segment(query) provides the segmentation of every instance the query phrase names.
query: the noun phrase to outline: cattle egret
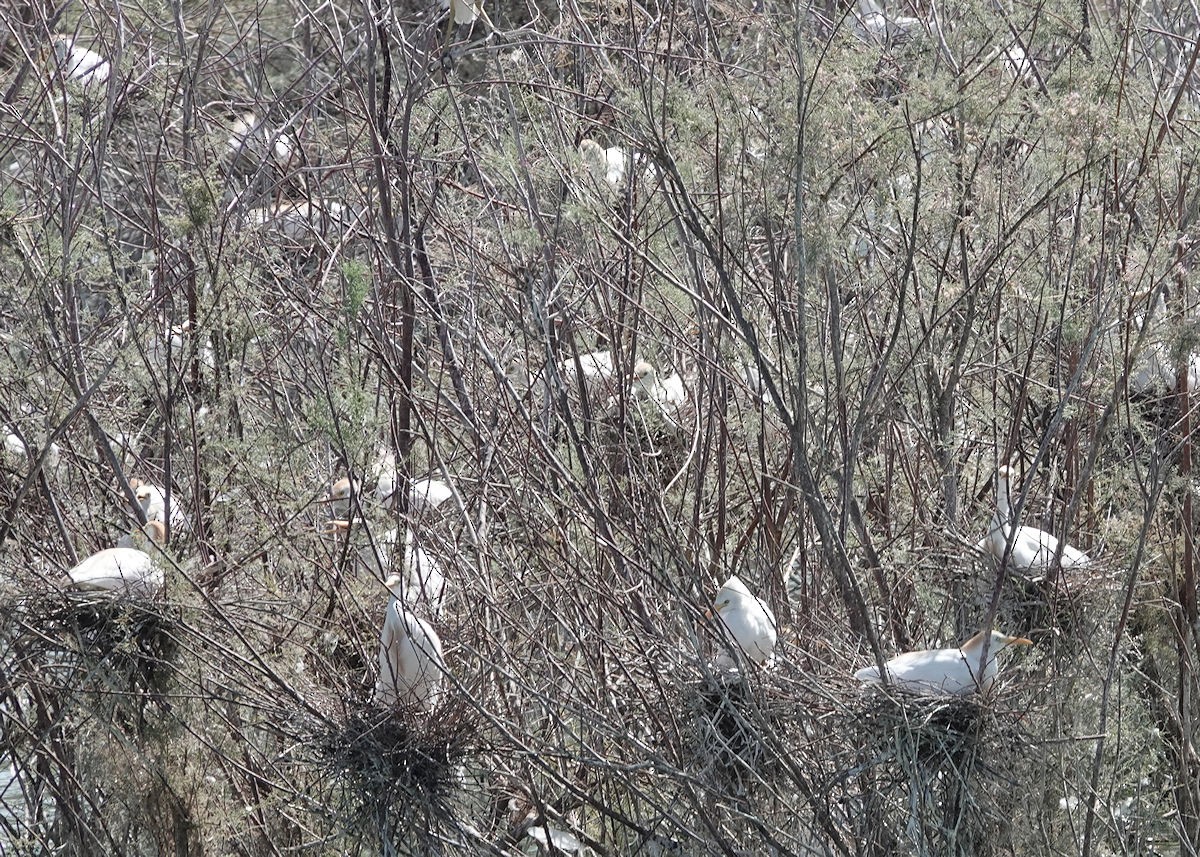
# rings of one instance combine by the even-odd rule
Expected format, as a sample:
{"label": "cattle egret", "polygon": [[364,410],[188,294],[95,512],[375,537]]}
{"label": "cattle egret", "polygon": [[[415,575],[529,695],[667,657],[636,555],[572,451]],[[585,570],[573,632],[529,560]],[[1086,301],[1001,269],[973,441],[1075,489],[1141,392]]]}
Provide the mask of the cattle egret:
{"label": "cattle egret", "polygon": [[131,533],[127,533],[119,538],[116,546],[120,548],[133,548],[144,550],[151,546],[162,546],[166,544],[167,538],[167,532],[164,523],[159,520],[149,520],[143,526]]}
{"label": "cattle egret", "polygon": [[[453,489],[445,482],[431,478],[412,481],[409,491],[409,511],[413,514],[421,514],[435,509],[453,496]],[[398,480],[395,455],[389,451],[381,453],[372,469],[376,482],[376,497],[387,508],[391,508],[395,500],[395,493]]]}
{"label": "cattle egret", "polygon": [[[148,521],[167,522],[166,507],[166,493],[161,487],[135,479],[129,482],[134,489],[136,498]],[[187,515],[176,494],[172,494],[169,525],[172,533],[177,534],[184,532],[189,526]]]}
{"label": "cattle egret", "polygon": [[864,41],[882,43],[901,40],[910,36],[923,25],[921,20],[913,17],[889,14],[877,0],[860,0],[858,7],[858,15],[853,28],[856,34]]}
{"label": "cattle egret", "polygon": [[686,389],[682,378],[677,372],[664,379],[660,379],[657,369],[647,361],[638,361],[633,370],[633,381],[631,391],[633,395],[650,399],[660,405],[678,405],[684,403],[687,398]]}
{"label": "cattle egret", "polygon": [[410,510],[415,513],[434,510],[455,495],[453,488],[444,481],[428,478],[414,481],[410,488],[409,496]]}
{"label": "cattle egret", "polygon": [[[712,612],[719,621],[723,635],[732,650],[736,647],[755,664],[763,664],[772,657],[777,641],[776,621],[773,613],[763,601],[752,594],[738,576],[732,575],[721,588],[715,600]],[[719,667],[736,667],[736,660],[723,652],[717,662]]]}
{"label": "cattle egret", "polygon": [[390,595],[380,638],[379,664],[380,672],[375,693],[375,702],[386,707],[400,706],[425,711],[433,709],[439,701],[447,669],[439,637],[429,624],[412,613],[403,600],[404,577],[392,574],[386,582]]}
{"label": "cattle egret", "polygon": [[[3,427],[0,431],[4,436],[3,441],[3,450],[5,455],[13,460],[14,465],[23,465],[28,463],[30,454],[24,443],[16,433],[11,432],[8,427]],[[57,443],[51,442],[44,461],[46,475],[52,475],[57,473],[61,458],[61,450]]]}
{"label": "cattle egret", "polygon": [[53,47],[60,69],[65,76],[85,87],[100,86],[107,82],[111,73],[110,63],[97,53],[89,49],[76,45],[72,37],[62,34],[55,34],[52,38]]}
{"label": "cattle egret", "polygon": [[328,487],[324,496],[316,502],[329,504],[333,515],[338,518],[344,518],[349,515],[353,496],[358,495],[360,485],[348,477],[343,477],[336,480]]}
{"label": "cattle egret", "polygon": [[[885,665],[889,683],[903,690],[923,694],[965,696],[979,691],[986,693],[990,691],[998,673],[996,655],[1007,647],[1032,645],[1027,638],[1012,637],[993,630],[990,634],[987,664],[982,663],[984,643],[989,637],[981,631],[957,648],[927,650],[904,653],[889,660]],[[858,670],[854,675],[857,680],[872,683],[880,683],[879,670],[875,665]]]}
{"label": "cattle egret", "polygon": [[164,580],[162,570],[145,551],[127,547],[116,547],[103,550],[83,560],[67,572],[65,583],[66,588],[88,591],[103,591],[119,595],[152,597],[162,590]]}
{"label": "cattle egret", "polygon": [[[1015,524],[1009,489],[1009,481],[1012,475],[1012,469],[1005,465],[998,468],[996,480],[996,510],[991,519],[988,535],[977,544],[978,549],[989,552],[998,562],[1003,561],[1011,543],[1011,552],[1007,554],[1011,568],[1020,573],[1027,575],[1032,572],[1044,572],[1051,566],[1060,550],[1059,539],[1035,527]],[[1063,569],[1087,565],[1091,559],[1081,551],[1067,544],[1062,544],[1060,565]]]}
{"label": "cattle egret", "polygon": [[254,112],[248,110],[232,123],[228,143],[228,150],[231,157],[238,159],[252,156],[262,158],[269,145],[272,158],[281,169],[286,169],[291,166],[296,155],[295,139],[283,130],[272,132],[266,125],[261,123]]}
{"label": "cattle egret", "polygon": [[349,226],[350,220],[348,209],[338,202],[314,200],[297,202],[281,201],[268,207],[255,208],[245,213],[245,224],[251,227],[272,227],[282,235],[294,241],[302,241],[334,233]]}
{"label": "cattle egret", "polygon": [[[589,383],[607,380],[615,374],[614,362],[612,354],[608,349],[580,354],[578,358],[579,368],[585,381]],[[559,365],[560,370],[564,376],[574,376],[576,369],[576,362],[573,356],[562,361]]]}
{"label": "cattle egret", "polygon": [[625,180],[627,168],[627,156],[623,149],[616,147],[604,148],[593,140],[584,138],[579,145],[579,152],[585,166],[596,179],[604,181],[614,188],[619,187]]}

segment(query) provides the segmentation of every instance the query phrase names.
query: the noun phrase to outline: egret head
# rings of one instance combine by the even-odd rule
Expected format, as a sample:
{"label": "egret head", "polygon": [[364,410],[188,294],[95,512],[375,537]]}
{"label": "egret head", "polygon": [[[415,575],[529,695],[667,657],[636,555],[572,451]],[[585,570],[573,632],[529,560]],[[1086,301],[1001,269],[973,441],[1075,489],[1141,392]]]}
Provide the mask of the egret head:
{"label": "egret head", "polygon": [[750,592],[737,575],[732,575],[725,583],[719,591],[714,602],[712,613],[719,614],[741,598],[750,597]]}
{"label": "egret head", "polygon": [[142,531],[152,544],[160,546],[165,545],[167,540],[167,533],[165,524],[161,521],[155,520],[151,520],[141,527]]}
{"label": "egret head", "polygon": [[348,477],[342,477],[331,484],[323,497],[318,500],[318,502],[327,503],[332,503],[346,500],[350,498],[353,488],[353,484]]}
{"label": "egret head", "polygon": [[153,486],[139,481],[135,491],[135,496],[142,509],[147,511],[154,498],[155,490]]}
{"label": "egret head", "polygon": [[401,574],[393,573],[386,578],[385,586],[393,596],[399,599],[403,599],[407,581]]}

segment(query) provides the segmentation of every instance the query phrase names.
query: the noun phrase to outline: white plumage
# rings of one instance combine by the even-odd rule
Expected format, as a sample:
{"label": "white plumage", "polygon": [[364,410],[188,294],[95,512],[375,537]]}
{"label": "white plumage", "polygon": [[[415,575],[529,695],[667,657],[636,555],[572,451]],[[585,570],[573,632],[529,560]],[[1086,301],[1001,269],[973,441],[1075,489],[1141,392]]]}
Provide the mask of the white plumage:
{"label": "white plumage", "polygon": [[593,140],[584,138],[579,145],[579,153],[588,171],[598,180],[606,181],[613,188],[619,187],[625,180],[628,160],[625,151],[618,147],[605,148]]}
{"label": "white plumage", "polygon": [[683,379],[678,373],[674,373],[663,380],[654,366],[646,361],[637,361],[633,371],[633,381],[631,391],[633,395],[650,399],[661,406],[677,406],[687,401],[687,394]]}
{"label": "white plumage", "polygon": [[115,547],[103,550],[84,559],[66,573],[66,586],[77,590],[100,591],[144,597],[152,597],[162,590],[164,580],[162,570],[146,552],[132,548]]}
{"label": "white plumage", "polygon": [[60,68],[64,75],[85,87],[98,86],[106,83],[111,73],[111,64],[99,54],[89,49],[76,45],[72,37],[62,34],[57,34],[52,37],[53,48]]}
{"label": "white plumage", "polygon": [[[982,662],[984,640],[989,638],[981,631],[956,648],[915,651],[898,655],[885,663],[889,683],[907,691],[926,694],[962,696],[980,691],[987,693],[993,685],[998,673],[996,655],[1005,648],[1017,645],[1032,645],[1029,639],[1008,636],[993,630],[990,635],[986,664]],[[863,682],[880,683],[880,676],[876,665],[857,670],[854,677]]]}
{"label": "white plumage", "polygon": [[[166,501],[166,492],[159,486],[134,479],[129,482],[134,489],[136,498],[148,521],[167,522]],[[188,517],[176,494],[171,494],[169,525],[172,534],[177,535],[186,531],[189,526]]]}
{"label": "white plumage", "polygon": [[[417,516],[434,510],[453,496],[453,489],[445,482],[431,477],[411,482],[409,493],[409,512]],[[395,501],[396,491],[399,480],[396,464],[395,454],[390,451],[381,451],[372,468],[376,484],[376,498],[387,508],[391,508]]]}
{"label": "white plumage", "polygon": [[[1012,544],[1009,562],[1013,569],[1025,575],[1040,574],[1049,568],[1060,549],[1059,539],[1035,527],[1015,524],[1009,489],[1009,483],[1012,473],[1011,468],[1005,465],[998,468],[996,482],[996,510],[991,519],[988,535],[977,544],[977,548],[987,551],[999,562],[1004,560],[1010,539]],[[1061,568],[1065,569],[1089,564],[1090,559],[1084,552],[1064,543],[1061,547]]]}
{"label": "white plumage", "polygon": [[378,704],[389,707],[398,706],[426,711],[435,707],[440,699],[447,670],[439,637],[429,624],[415,616],[404,603],[402,589],[405,580],[398,574],[388,578],[386,584],[391,593],[381,632],[379,658],[380,672],[374,697]]}
{"label": "white plumage", "polygon": [[[762,600],[753,595],[737,575],[733,575],[724,584],[715,599],[713,613],[718,621],[729,648],[738,648],[741,655],[756,664],[763,664],[772,657],[777,641],[776,621],[773,612]],[[736,667],[736,660],[726,652],[717,658],[717,665],[723,667]]]}

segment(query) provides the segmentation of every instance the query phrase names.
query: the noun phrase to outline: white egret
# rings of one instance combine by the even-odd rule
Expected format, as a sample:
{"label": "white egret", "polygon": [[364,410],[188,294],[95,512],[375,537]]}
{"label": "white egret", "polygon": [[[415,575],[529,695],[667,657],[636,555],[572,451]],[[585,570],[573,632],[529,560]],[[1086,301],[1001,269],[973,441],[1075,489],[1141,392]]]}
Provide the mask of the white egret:
{"label": "white egret", "polygon": [[162,570],[147,552],[129,547],[115,547],[103,550],[84,559],[66,573],[65,588],[89,591],[101,591],[143,597],[152,597],[161,591],[164,581]]}
{"label": "white egret", "polygon": [[[956,648],[926,650],[904,653],[886,661],[885,666],[889,683],[909,692],[938,695],[965,696],[979,691],[986,693],[990,691],[998,673],[996,655],[1007,647],[1032,645],[1031,641],[1025,638],[1009,636],[994,630],[988,635],[980,632]],[[855,678],[863,682],[880,683],[878,666],[870,666],[856,671]],[[989,639],[987,663],[982,663],[984,642]]]}
{"label": "white egret", "polygon": [[460,25],[471,24],[479,18],[482,0],[441,0],[441,9],[451,11],[454,25]]}
{"label": "white egret", "polygon": [[314,200],[297,202],[280,201],[269,206],[251,209],[245,213],[245,225],[252,227],[272,227],[282,235],[297,242],[331,234],[348,227],[351,221],[348,209],[339,202]]}
{"label": "white egret", "polygon": [[578,149],[585,166],[595,178],[607,182],[612,188],[617,188],[625,181],[628,159],[624,150],[618,147],[605,148],[595,141],[585,138],[580,143]]}
{"label": "white egret", "polygon": [[60,69],[65,76],[85,87],[100,86],[107,82],[111,74],[111,65],[103,56],[89,49],[77,45],[72,37],[64,34],[56,34],[51,37],[54,52]]}
{"label": "white egret", "polygon": [[[3,445],[3,452],[12,462],[16,466],[28,465],[30,454],[24,443],[17,434],[11,431],[8,427],[0,428],[0,434],[4,434]],[[51,442],[44,461],[44,468],[47,475],[56,475],[61,461],[61,450],[57,443]]]}
{"label": "white egret", "polygon": [[[615,373],[613,354],[608,349],[580,354],[578,360],[579,368],[586,383],[600,382],[612,378]],[[566,377],[574,377],[576,370],[575,357],[569,357],[559,363],[560,372]]]}
{"label": "white egret", "polygon": [[167,538],[166,524],[159,520],[148,520],[144,525],[133,532],[120,536],[115,547],[124,548],[133,548],[144,550],[151,546],[162,546],[166,544]]}
{"label": "white egret", "polygon": [[228,141],[228,152],[233,159],[246,159],[252,162],[256,159],[261,159],[269,146],[272,159],[279,168],[286,169],[293,165],[297,147],[294,138],[283,130],[273,131],[266,125],[260,122],[254,111],[247,111],[235,120],[230,127],[230,135]]}
{"label": "white egret", "polygon": [[[718,619],[724,638],[731,648],[740,649],[742,654],[755,664],[763,664],[772,657],[777,641],[777,628],[775,616],[766,603],[751,593],[737,575],[732,575],[718,592],[711,614]],[[717,665],[724,668],[736,667],[736,660],[727,653],[722,653],[717,660]]]}
{"label": "white egret", "polygon": [[637,361],[633,371],[633,381],[631,391],[633,395],[647,398],[662,406],[678,406],[688,399],[683,379],[677,372],[661,380],[656,368],[648,361]]}
{"label": "white egret", "polygon": [[390,595],[380,638],[379,664],[380,670],[374,698],[378,704],[389,707],[401,706],[426,711],[433,709],[440,699],[447,670],[439,637],[428,623],[414,615],[404,601],[404,577],[392,574],[386,582]]}
{"label": "white egret", "polygon": [[359,494],[360,486],[357,481],[353,481],[348,477],[341,477],[333,482],[327,489],[323,497],[319,499],[317,503],[329,504],[333,515],[337,518],[344,518],[349,515],[352,503],[352,498]]}
{"label": "white egret", "polygon": [[922,21],[916,18],[888,13],[877,0],[860,0],[858,7],[858,14],[854,23],[853,30],[860,39],[869,42],[884,43],[906,39],[922,27]]}
{"label": "white egret", "polygon": [[[453,496],[453,489],[446,482],[432,478],[426,478],[412,481],[409,490],[409,513],[417,515],[432,511]],[[394,503],[398,477],[395,454],[390,451],[382,451],[371,469],[376,482],[376,497],[387,508],[391,508]]]}
{"label": "white egret", "polygon": [[[390,528],[357,551],[358,563],[380,581],[396,576],[401,581],[402,599],[414,608],[424,607],[435,619],[440,617],[445,598],[446,580],[441,564],[427,551],[417,543],[415,532],[410,528],[406,529],[402,555],[399,559],[402,575],[395,570],[398,529]],[[326,522],[323,532],[327,534],[348,534],[351,528],[349,520],[334,519]]]}
{"label": "white egret", "polygon": [[[148,521],[167,522],[166,505],[166,493],[163,488],[153,484],[134,479],[129,482],[135,492],[135,496]],[[172,533],[178,535],[189,528],[188,517],[176,494],[172,493],[169,526]]]}
{"label": "white egret", "polygon": [[[997,469],[996,484],[996,509],[991,519],[988,535],[976,545],[979,550],[989,552],[998,562],[1003,561],[1011,541],[1011,551],[1008,555],[1011,568],[1025,575],[1047,571],[1060,551],[1060,543],[1056,537],[1035,527],[1015,524],[1008,485],[1013,471],[1006,464]],[[1061,547],[1060,567],[1064,569],[1087,565],[1091,560],[1084,552],[1064,543]]]}

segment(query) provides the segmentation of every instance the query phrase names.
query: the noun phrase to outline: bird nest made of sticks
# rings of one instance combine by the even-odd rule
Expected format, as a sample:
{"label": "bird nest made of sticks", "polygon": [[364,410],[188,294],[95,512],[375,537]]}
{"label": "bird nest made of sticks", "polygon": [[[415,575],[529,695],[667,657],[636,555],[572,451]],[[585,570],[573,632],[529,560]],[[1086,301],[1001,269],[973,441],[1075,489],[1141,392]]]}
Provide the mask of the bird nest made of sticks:
{"label": "bird nest made of sticks", "polygon": [[[161,601],[123,597],[116,598],[100,593],[64,593],[56,591],[24,596],[4,607],[6,635],[11,642],[10,655],[34,663],[53,660],[61,663],[64,655],[80,658],[83,665],[103,662],[106,668],[106,688],[113,688],[112,676],[123,676],[130,690],[161,693],[173,672],[172,663],[177,647],[178,616]],[[82,689],[71,679],[71,690]]]}
{"label": "bird nest made of sticks", "polygon": [[861,704],[853,707],[846,713],[846,730],[859,734],[864,751],[878,760],[895,759],[901,755],[927,765],[958,764],[967,759],[983,759],[999,773],[1003,770],[1003,759],[1021,751],[1030,742],[1023,728],[1021,712],[996,707],[988,697],[970,696],[965,697],[921,695],[893,689],[889,694],[879,687],[868,690]]}
{"label": "bird nest made of sticks", "polygon": [[780,729],[794,715],[795,701],[777,692],[776,675],[769,670],[759,668],[743,672],[710,668],[685,682],[681,688],[682,706],[691,716],[694,725],[693,740],[683,751],[690,769],[708,772],[715,780],[742,786],[756,780],[769,778],[769,770],[780,749],[776,746]]}
{"label": "bird nest made of sticks", "polygon": [[350,713],[342,720],[328,722],[314,738],[317,751],[354,809],[373,814],[395,810],[415,829],[429,829],[429,822],[453,823],[450,797],[458,786],[464,761],[478,751],[479,725],[464,707],[450,702],[427,715],[369,706]]}

